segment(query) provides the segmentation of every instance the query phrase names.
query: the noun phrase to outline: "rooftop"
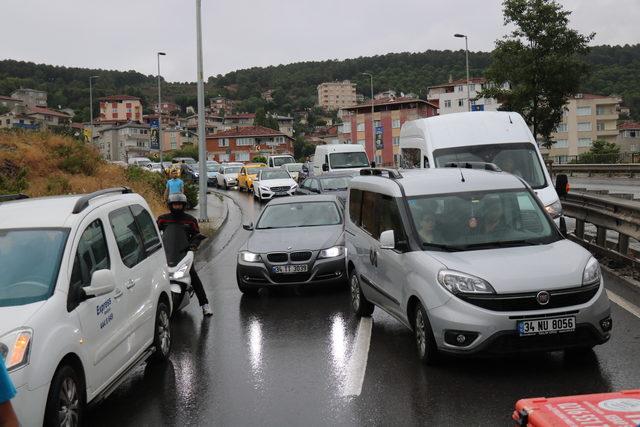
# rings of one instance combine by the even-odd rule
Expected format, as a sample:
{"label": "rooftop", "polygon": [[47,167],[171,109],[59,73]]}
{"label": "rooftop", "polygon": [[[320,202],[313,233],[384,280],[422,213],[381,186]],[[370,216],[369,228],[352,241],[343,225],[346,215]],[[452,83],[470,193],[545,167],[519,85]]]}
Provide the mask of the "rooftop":
{"label": "rooftop", "polygon": [[[397,98],[383,98],[374,100],[373,103],[374,108],[378,106],[391,105],[399,105],[404,104],[417,103],[421,104],[428,105],[434,108],[439,108],[429,101],[427,101],[417,98],[399,97]],[[342,110],[347,111],[355,111],[360,110],[364,108],[371,108],[373,102],[370,101],[351,107],[342,108]]]}
{"label": "rooftop", "polygon": [[253,119],[257,116],[256,115],[255,113],[242,113],[238,114],[227,115],[223,118],[228,119]]}
{"label": "rooftop", "polygon": [[216,134],[207,135],[207,138],[217,139],[217,138],[240,137],[256,137],[279,136],[284,136],[290,139],[293,139],[288,136],[282,132],[261,126],[248,126],[246,127],[239,127],[215,133]]}
{"label": "rooftop", "polygon": [[70,118],[71,116],[69,114],[65,113],[55,110],[43,107],[32,107],[34,108],[30,108],[28,114],[41,114],[60,117],[65,118]]}
{"label": "rooftop", "polygon": [[[453,80],[449,82],[431,86],[427,89],[435,88],[448,87],[459,85],[463,85],[467,84],[467,82],[466,77],[465,79],[461,79]],[[471,77],[469,80],[470,83],[475,84],[481,84],[486,83],[486,79],[483,77]]]}
{"label": "rooftop", "polygon": [[625,122],[619,125],[619,130],[636,130],[640,129],[640,122]]}
{"label": "rooftop", "polygon": [[98,98],[99,101],[115,101],[134,100],[140,100],[140,98],[132,96],[126,95],[113,95],[109,96]]}

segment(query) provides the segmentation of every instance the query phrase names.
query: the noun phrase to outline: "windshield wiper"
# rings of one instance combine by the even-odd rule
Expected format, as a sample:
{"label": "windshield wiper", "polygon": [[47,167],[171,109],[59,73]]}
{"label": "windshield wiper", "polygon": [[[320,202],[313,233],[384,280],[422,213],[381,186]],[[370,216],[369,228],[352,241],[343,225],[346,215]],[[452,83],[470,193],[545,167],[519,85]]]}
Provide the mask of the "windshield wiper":
{"label": "windshield wiper", "polygon": [[473,243],[462,246],[459,246],[461,250],[475,249],[486,248],[497,248],[519,246],[530,246],[543,244],[539,242],[526,239],[521,240],[501,241],[491,242]]}
{"label": "windshield wiper", "polygon": [[452,252],[464,250],[464,247],[454,246],[453,246],[442,244],[423,242],[422,244],[423,248],[426,248],[431,247],[441,249],[450,252]]}

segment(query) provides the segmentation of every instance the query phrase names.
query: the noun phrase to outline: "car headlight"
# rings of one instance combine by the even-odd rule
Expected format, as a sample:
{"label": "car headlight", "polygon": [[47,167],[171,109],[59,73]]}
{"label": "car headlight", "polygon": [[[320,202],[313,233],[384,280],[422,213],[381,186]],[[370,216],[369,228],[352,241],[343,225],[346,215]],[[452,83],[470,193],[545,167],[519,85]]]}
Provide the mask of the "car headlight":
{"label": "car headlight", "polygon": [[259,254],[257,254],[247,251],[244,251],[240,252],[240,259],[246,262],[260,262],[261,258]]}
{"label": "car headlight", "polygon": [[592,256],[587,263],[584,270],[583,274],[582,285],[591,285],[600,282],[601,278],[601,270],[599,262]]}
{"label": "car headlight", "polygon": [[344,256],[345,252],[345,247],[343,246],[335,246],[327,249],[321,250],[318,257],[321,258],[333,258],[335,257]]}
{"label": "car headlight", "polygon": [[465,273],[449,270],[441,270],[438,274],[438,281],[447,290],[454,294],[495,294],[495,291],[488,282],[480,278]]}
{"label": "car headlight", "polygon": [[188,271],[188,267],[190,267],[186,264],[183,264],[179,269],[174,272],[170,275],[170,279],[181,279],[185,277]]}
{"label": "car headlight", "polygon": [[554,219],[558,218],[563,215],[562,214],[562,206],[559,200],[556,201],[546,206],[545,205],[545,209],[550,216]]}
{"label": "car headlight", "polygon": [[260,189],[263,191],[269,192],[271,191],[269,187],[260,186]]}
{"label": "car headlight", "polygon": [[10,372],[28,364],[29,363],[29,359],[33,329],[24,327],[14,330],[0,337],[0,356],[4,359],[7,370]]}
{"label": "car headlight", "polygon": [[295,184],[291,186],[291,190],[295,190],[299,187],[297,186],[299,185]]}

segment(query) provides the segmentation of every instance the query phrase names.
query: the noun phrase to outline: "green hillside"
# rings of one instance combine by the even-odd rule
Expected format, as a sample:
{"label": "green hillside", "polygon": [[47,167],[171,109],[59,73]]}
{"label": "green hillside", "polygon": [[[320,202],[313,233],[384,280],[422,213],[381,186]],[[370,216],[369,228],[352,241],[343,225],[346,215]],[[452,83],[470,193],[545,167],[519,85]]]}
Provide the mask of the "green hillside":
{"label": "green hillside", "polygon": [[[397,53],[343,60],[314,61],[240,70],[209,78],[205,89],[208,96],[222,95],[242,101],[239,110],[252,112],[261,107],[281,113],[290,113],[314,106],[316,98],[316,85],[324,81],[350,79],[358,84],[358,91],[366,95],[369,91],[368,77],[358,74],[365,71],[374,73],[374,91],[393,89],[400,92],[412,92],[424,96],[428,86],[447,81],[450,75],[454,79],[464,77],[464,51],[429,51],[419,53]],[[49,105],[74,108],[78,113],[77,120],[88,120],[88,78],[92,75],[101,75],[95,85],[94,97],[115,94],[128,94],[144,98],[146,108],[151,106],[156,92],[155,76],[147,76],[134,71],[112,71],[61,67],[3,59],[0,63],[0,95],[7,95],[21,86],[44,90],[49,93]],[[592,48],[586,59],[591,67],[591,76],[583,83],[582,91],[603,94],[619,94],[632,110],[632,116],[640,120],[640,44],[620,46],[597,46]],[[183,106],[196,105],[196,84],[172,82],[164,86],[164,97]],[[491,53],[473,51],[470,55],[470,65],[473,75],[482,75],[491,60]],[[261,98],[260,93],[272,88],[274,100],[267,105]]]}

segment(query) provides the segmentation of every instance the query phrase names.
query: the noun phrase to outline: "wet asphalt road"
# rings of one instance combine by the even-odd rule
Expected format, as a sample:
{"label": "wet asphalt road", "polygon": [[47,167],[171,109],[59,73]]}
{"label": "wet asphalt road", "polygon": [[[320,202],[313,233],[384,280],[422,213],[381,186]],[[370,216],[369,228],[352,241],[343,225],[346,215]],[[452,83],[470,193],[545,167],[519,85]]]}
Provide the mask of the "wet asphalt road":
{"label": "wet asphalt road", "polygon": [[[446,359],[436,367],[424,367],[417,361],[411,332],[379,309],[374,312],[370,346],[362,390],[360,396],[342,397],[359,324],[350,314],[347,289],[317,290],[300,294],[284,292],[252,298],[243,297],[236,287],[235,274],[236,252],[249,235],[240,225],[254,219],[261,207],[246,194],[229,191],[229,220],[203,257],[207,260],[198,266],[214,308],[214,317],[204,320],[195,302],[176,317],[173,326],[173,350],[170,362],[164,366],[142,366],[106,400],[90,411],[88,422],[92,425],[118,426],[197,425],[269,426],[312,425],[513,425],[510,416],[516,400],[525,397],[577,394],[640,388],[640,319],[613,303],[614,334],[610,342],[596,348],[592,356],[579,360],[566,359],[562,352],[497,359]],[[607,287],[640,307],[640,295],[607,276]]]}

